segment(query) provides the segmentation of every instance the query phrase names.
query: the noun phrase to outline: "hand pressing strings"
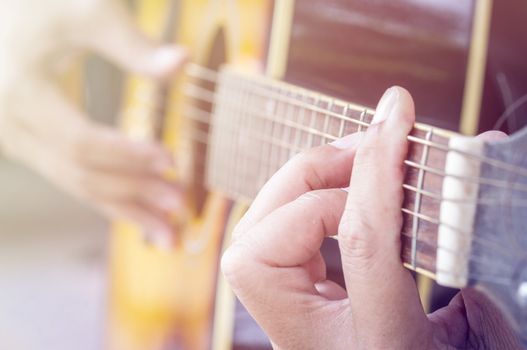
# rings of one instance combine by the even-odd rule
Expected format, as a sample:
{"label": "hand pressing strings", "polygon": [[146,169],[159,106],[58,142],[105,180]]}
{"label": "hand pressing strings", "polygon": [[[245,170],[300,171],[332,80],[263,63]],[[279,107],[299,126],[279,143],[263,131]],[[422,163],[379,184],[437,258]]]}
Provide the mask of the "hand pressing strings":
{"label": "hand pressing strings", "polygon": [[[309,150],[295,157],[277,172],[262,189],[253,204],[235,230],[233,243],[222,258],[222,270],[236,295],[266,332],[277,349],[470,349],[474,348],[503,349],[517,349],[519,345],[498,310],[480,294],[472,289],[464,290],[446,307],[431,315],[424,314],[415,283],[409,271],[402,266],[400,254],[401,206],[403,198],[404,161],[407,151],[407,136],[414,124],[415,114],[412,98],[406,90],[396,87],[388,90],[380,101],[371,127],[364,133],[349,135],[330,144]],[[322,239],[338,232],[346,290],[326,278],[326,265],[320,253]],[[349,194],[339,189],[349,186]]]}

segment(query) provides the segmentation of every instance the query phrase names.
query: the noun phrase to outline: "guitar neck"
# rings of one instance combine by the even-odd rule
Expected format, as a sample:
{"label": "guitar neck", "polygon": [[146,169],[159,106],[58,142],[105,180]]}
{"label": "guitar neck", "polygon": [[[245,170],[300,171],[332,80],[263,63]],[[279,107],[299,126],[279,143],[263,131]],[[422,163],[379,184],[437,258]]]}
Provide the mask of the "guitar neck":
{"label": "guitar neck", "polygon": [[[191,66],[188,73],[192,78],[216,82],[216,92],[202,90],[198,84],[190,84],[186,92],[197,100],[206,100],[214,104],[207,167],[207,178],[208,186],[224,193],[233,199],[250,202],[268,179],[289,159],[301,151],[330,142],[348,134],[367,130],[375,112],[368,108],[336,99],[285,83],[262,77],[243,74],[225,68],[218,74],[198,66]],[[453,133],[417,123],[408,137],[410,147],[405,163],[407,167],[404,187],[405,197],[402,210],[404,218],[401,234],[402,240],[402,260],[407,267],[434,278],[436,271],[436,259],[438,248],[439,213],[442,200],[442,188],[449,141]],[[190,118],[203,119],[203,112],[193,106],[186,115]]]}

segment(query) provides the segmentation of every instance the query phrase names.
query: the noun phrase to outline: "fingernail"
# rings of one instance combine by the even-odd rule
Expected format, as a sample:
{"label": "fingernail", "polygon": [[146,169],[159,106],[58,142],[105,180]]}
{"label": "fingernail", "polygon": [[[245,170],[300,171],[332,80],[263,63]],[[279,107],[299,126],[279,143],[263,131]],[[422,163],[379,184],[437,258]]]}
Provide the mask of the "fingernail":
{"label": "fingernail", "polygon": [[330,143],[330,145],[336,148],[341,149],[347,149],[352,147],[356,144],[357,140],[357,138],[356,134],[351,134],[346,136],[345,136],[334,141]]}
{"label": "fingernail", "polygon": [[375,114],[372,120],[372,124],[380,123],[387,119],[396,105],[398,100],[399,92],[397,88],[393,87],[386,90],[378,104]]}

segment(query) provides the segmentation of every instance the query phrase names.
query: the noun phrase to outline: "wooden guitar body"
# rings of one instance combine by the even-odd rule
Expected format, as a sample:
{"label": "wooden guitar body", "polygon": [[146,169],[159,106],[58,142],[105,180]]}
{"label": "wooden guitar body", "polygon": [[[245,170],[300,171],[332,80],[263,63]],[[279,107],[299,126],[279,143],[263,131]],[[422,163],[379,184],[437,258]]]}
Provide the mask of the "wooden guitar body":
{"label": "wooden guitar body", "polygon": [[[116,222],[112,231],[110,253],[110,279],[108,348],[124,350],[187,349],[206,349],[210,347],[212,317],[219,257],[233,202],[221,194],[209,191],[204,185],[204,168],[207,151],[199,136],[207,133],[207,128],[184,116],[193,102],[184,92],[185,77],[181,77],[169,86],[163,86],[140,77],[131,77],[126,81],[122,122],[124,130],[133,137],[143,139],[161,137],[169,149],[174,152],[178,168],[175,174],[167,174],[185,186],[187,202],[185,213],[175,213],[174,228],[179,242],[173,249],[163,250],[149,244],[138,227],[126,222]],[[189,48],[192,60],[214,69],[226,61],[251,70],[258,70],[265,51],[266,31],[270,5],[265,1],[219,1],[191,0],[185,1],[144,0],[137,3],[138,20],[144,30],[159,40],[168,33],[177,42]],[[211,105],[195,103],[210,111]]]}

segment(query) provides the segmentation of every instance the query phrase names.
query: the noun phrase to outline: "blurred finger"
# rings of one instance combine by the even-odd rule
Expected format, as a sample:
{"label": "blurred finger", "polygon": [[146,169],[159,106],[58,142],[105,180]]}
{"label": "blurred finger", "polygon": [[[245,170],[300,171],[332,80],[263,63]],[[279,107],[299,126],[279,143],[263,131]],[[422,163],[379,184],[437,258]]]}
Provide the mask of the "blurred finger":
{"label": "blurred finger", "polygon": [[145,240],[145,242],[151,243],[157,247],[164,249],[170,249],[174,244],[175,240],[174,233],[170,225],[169,219],[164,214],[153,211],[149,208],[144,208],[141,204],[126,202],[106,202],[99,207],[105,214],[112,218],[120,220],[126,220],[135,223],[140,227]]}
{"label": "blurred finger", "polygon": [[90,169],[81,171],[77,180],[78,184],[85,192],[90,200],[96,199],[108,201],[131,202],[142,203],[150,208],[161,211],[167,214],[173,213],[179,210],[183,205],[182,192],[178,187],[159,178],[135,176],[124,173],[108,173]]}
{"label": "blurred finger", "polygon": [[98,6],[95,6],[85,24],[90,27],[83,29],[84,36],[82,40],[87,46],[130,71],[160,79],[166,78],[173,74],[183,65],[187,58],[187,51],[183,47],[168,45],[162,46],[156,43],[139,30],[130,15],[123,1],[100,1]]}
{"label": "blurred finger", "polygon": [[87,129],[80,138],[77,143],[76,157],[81,164],[89,168],[97,169],[112,172],[125,172],[131,175],[162,175],[174,167],[174,160],[169,151],[165,149],[160,145],[152,142],[131,140],[121,132],[107,127],[95,125]]}

